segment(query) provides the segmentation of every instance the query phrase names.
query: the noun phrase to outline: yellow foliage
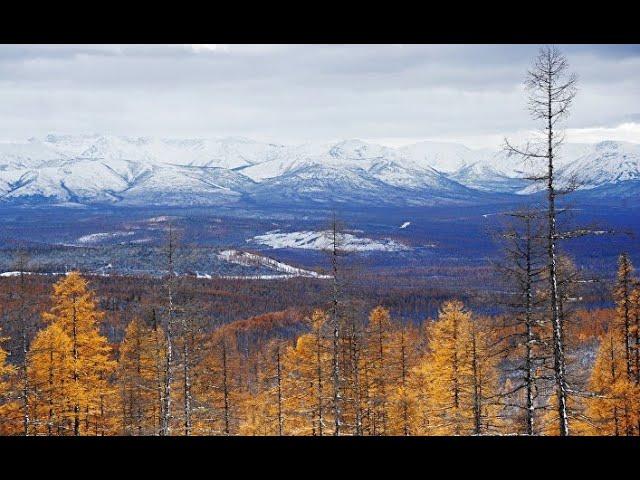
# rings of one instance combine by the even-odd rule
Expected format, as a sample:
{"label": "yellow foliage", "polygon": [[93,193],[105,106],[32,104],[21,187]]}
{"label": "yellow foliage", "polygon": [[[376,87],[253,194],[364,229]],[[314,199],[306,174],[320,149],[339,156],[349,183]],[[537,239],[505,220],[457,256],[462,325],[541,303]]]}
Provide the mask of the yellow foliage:
{"label": "yellow foliage", "polygon": [[428,327],[429,349],[426,355],[412,373],[412,384],[420,412],[416,425],[419,434],[438,435],[468,435],[494,432],[496,408],[494,397],[497,391],[497,374],[495,362],[489,352],[489,340],[487,335],[477,330],[470,314],[459,301],[449,301],[442,306],[438,319]]}
{"label": "yellow foliage", "polygon": [[598,435],[624,435],[633,432],[638,422],[638,412],[640,405],[637,385],[627,375],[625,345],[620,333],[612,329],[602,339],[589,382],[589,389],[594,396],[589,399],[587,405],[587,415],[591,422],[592,433]]}
{"label": "yellow foliage", "polygon": [[118,370],[120,401],[120,410],[122,414],[122,427],[123,433],[131,435],[146,435],[157,434],[160,428],[160,414],[163,379],[163,369],[165,356],[164,341],[164,333],[158,328],[154,329],[144,324],[140,319],[136,318],[130,322],[126,329],[125,336],[120,348],[120,356]]}
{"label": "yellow foliage", "polygon": [[[112,417],[107,410],[113,403],[114,389],[110,386],[109,379],[117,364],[110,359],[111,349],[106,339],[99,331],[99,322],[104,314],[97,310],[93,292],[87,288],[87,281],[77,272],[72,272],[54,285],[53,304],[49,312],[43,313],[43,319],[50,323],[49,337],[42,340],[48,342],[45,346],[54,356],[43,355],[36,350],[30,359],[29,370],[36,372],[49,372],[55,362],[65,401],[59,414],[63,417],[66,429],[71,430],[74,435],[100,435],[110,433],[113,427]],[[42,406],[39,401],[36,410],[40,411]]]}
{"label": "yellow foliage", "polygon": [[53,323],[38,333],[32,343],[28,356],[28,365],[27,374],[33,391],[32,408],[31,416],[35,434],[58,435],[67,435],[72,431],[71,420],[71,410],[69,405],[71,384],[70,373],[73,369],[71,340],[59,324]]}

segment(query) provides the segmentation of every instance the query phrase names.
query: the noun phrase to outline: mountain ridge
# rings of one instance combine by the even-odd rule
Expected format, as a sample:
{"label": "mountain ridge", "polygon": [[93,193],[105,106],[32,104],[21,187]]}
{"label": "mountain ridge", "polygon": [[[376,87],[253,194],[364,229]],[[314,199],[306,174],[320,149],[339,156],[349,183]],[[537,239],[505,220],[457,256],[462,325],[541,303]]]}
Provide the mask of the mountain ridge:
{"label": "mountain ridge", "polygon": [[[54,202],[193,205],[234,203],[246,199],[263,202],[339,202],[420,205],[485,202],[509,195],[528,195],[540,190],[521,178],[525,167],[502,151],[487,149],[471,149],[461,144],[441,142],[422,142],[397,148],[351,139],[334,142],[282,145],[235,137],[180,139],[99,135],[50,135],[40,139],[32,137],[25,142],[0,143],[0,201],[16,203],[25,202]],[[592,190],[594,195],[605,192],[607,198],[636,196],[637,189],[624,184],[640,180],[640,143],[605,141],[595,144],[566,144],[558,159],[558,180],[560,187],[578,177],[582,190]]]}

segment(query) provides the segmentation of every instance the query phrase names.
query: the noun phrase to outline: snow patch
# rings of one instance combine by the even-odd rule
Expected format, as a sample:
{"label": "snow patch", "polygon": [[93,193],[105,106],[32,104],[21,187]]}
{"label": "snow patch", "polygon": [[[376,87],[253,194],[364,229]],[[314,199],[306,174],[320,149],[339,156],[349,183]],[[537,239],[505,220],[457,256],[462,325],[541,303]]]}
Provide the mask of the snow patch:
{"label": "snow patch", "polygon": [[[291,248],[321,250],[325,250],[330,248],[332,244],[331,231],[295,231],[297,232],[279,233],[268,233],[256,236],[246,241],[262,244],[274,248]],[[408,247],[391,239],[382,239],[376,240],[364,237],[357,237],[351,234],[345,233],[340,233],[338,238],[339,248],[346,251],[395,251],[408,250]]]}
{"label": "snow patch", "polygon": [[110,232],[96,233],[83,236],[78,238],[76,242],[83,244],[87,244],[96,243],[110,238],[114,238],[130,236],[136,233],[132,231],[117,231],[115,232]]}
{"label": "snow patch", "polygon": [[[285,274],[291,277],[302,277],[325,278],[330,278],[329,276],[321,275],[316,272],[299,268],[277,261],[274,259],[251,253],[231,249],[222,251],[218,255],[218,257],[228,262],[246,266],[259,266],[266,267]],[[261,275],[260,278],[274,277],[273,275]],[[275,277],[280,277],[283,275],[276,275]]]}
{"label": "snow patch", "polygon": [[27,275],[33,275],[52,276],[65,275],[69,275],[70,272],[61,273],[59,272],[43,273],[45,272],[29,272],[23,271],[25,272],[15,271],[9,271],[0,273],[0,277],[17,277],[22,274]]}

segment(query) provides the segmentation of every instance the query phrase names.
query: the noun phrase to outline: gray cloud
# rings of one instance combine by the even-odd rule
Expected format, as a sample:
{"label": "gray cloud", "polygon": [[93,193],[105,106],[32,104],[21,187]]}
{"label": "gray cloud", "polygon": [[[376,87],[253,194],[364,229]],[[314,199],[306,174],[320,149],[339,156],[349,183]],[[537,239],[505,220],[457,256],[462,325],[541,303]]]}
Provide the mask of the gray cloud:
{"label": "gray cloud", "polygon": [[[54,132],[85,133],[93,132],[159,136],[217,136],[236,135],[286,142],[314,141],[350,137],[384,139],[469,138],[478,143],[534,127],[527,115],[521,81],[538,47],[534,45],[357,45],[235,45],[223,46],[155,45],[0,46],[0,127],[3,137],[17,139]],[[613,127],[620,123],[636,122],[640,98],[640,45],[572,45],[563,47],[580,79],[580,90],[569,126],[575,129]]]}

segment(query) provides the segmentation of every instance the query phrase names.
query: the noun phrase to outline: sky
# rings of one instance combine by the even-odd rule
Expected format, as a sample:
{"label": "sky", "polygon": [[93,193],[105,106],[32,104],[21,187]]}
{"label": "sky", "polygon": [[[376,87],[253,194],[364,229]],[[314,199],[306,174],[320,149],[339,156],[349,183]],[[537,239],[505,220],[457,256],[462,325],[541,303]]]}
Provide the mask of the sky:
{"label": "sky", "polygon": [[[288,144],[355,138],[394,146],[429,140],[460,142],[472,148],[496,147],[506,135],[517,140],[527,137],[536,124],[528,115],[523,79],[540,45],[27,45],[1,45],[0,50],[0,141],[19,141],[50,134],[102,134],[181,138],[238,136],[263,141]],[[559,45],[579,79],[579,92],[566,125],[568,141],[589,143],[604,140],[640,141],[640,45]]]}

